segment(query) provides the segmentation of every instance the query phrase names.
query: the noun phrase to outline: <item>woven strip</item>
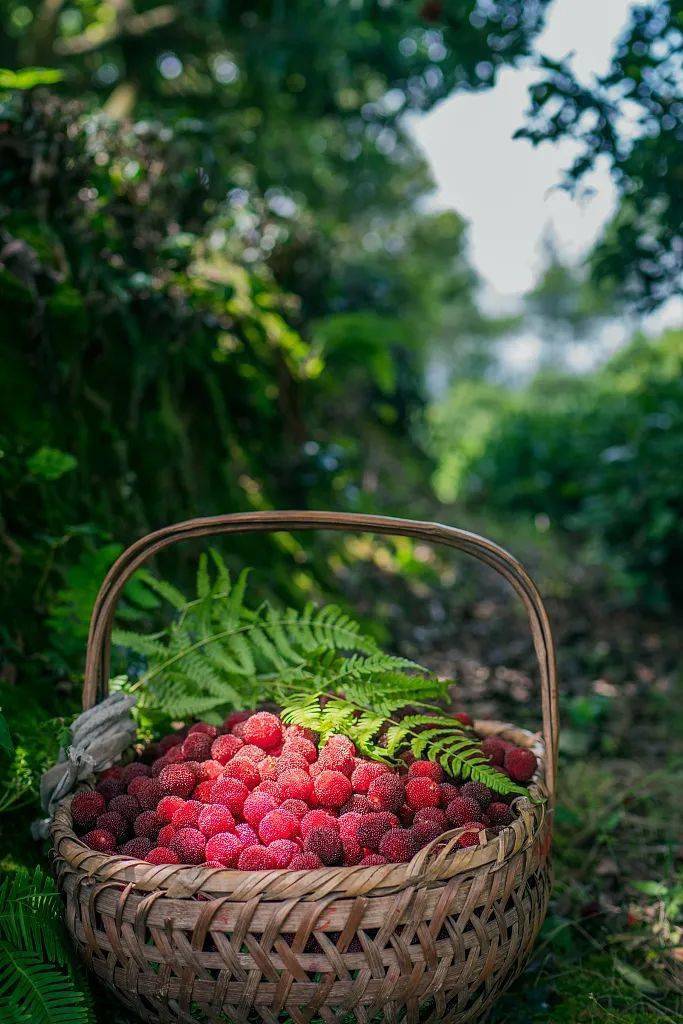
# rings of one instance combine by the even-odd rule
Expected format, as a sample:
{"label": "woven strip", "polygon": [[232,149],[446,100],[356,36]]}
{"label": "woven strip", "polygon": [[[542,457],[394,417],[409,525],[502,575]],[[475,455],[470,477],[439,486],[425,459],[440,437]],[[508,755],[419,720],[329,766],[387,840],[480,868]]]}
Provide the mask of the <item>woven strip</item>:
{"label": "woven strip", "polygon": [[388,1022],[450,1021],[456,1024],[479,1020],[522,968],[545,915],[550,885],[550,818],[544,798],[544,748],[538,737],[507,724],[476,722],[480,734],[498,735],[536,751],[540,767],[528,797],[515,801],[518,818],[497,837],[468,849],[457,848],[458,829],[425,847],[409,864],[293,871],[244,872],[175,865],[155,866],[129,858],[104,856],[87,849],[72,831],[68,800],[58,809],[52,829],[56,875],[66,901],[66,925],[88,968],[132,1010],[145,1020],[162,1024],[222,1022],[277,1024],[286,1017],[303,1024],[317,1017],[330,1024],[353,1017],[361,1024],[381,1019]]}

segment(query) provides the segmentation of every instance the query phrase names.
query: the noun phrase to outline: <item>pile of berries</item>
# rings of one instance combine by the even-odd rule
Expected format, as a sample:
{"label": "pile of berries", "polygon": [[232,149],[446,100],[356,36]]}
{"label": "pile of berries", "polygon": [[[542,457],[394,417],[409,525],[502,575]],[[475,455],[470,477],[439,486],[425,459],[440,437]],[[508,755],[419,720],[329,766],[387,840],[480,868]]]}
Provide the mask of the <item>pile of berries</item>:
{"label": "pile of berries", "polygon": [[[495,834],[514,820],[509,801],[480,783],[447,781],[440,765],[426,760],[406,760],[400,772],[386,765],[357,756],[355,745],[345,736],[333,735],[319,748],[316,734],[296,726],[285,726],[277,715],[264,712],[232,714],[221,728],[202,722],[166,737],[145,752],[145,760],[105,770],[94,790],[78,792],[71,801],[72,824],[84,843],[98,852],[136,857],[154,864],[187,864],[246,870],[285,869],[300,870],[336,865],[374,865],[409,861],[420,849],[450,829],[464,828],[457,842],[463,847],[479,844],[482,830]],[[492,737],[481,744],[490,761],[517,783],[528,783],[537,767],[534,753]]]}

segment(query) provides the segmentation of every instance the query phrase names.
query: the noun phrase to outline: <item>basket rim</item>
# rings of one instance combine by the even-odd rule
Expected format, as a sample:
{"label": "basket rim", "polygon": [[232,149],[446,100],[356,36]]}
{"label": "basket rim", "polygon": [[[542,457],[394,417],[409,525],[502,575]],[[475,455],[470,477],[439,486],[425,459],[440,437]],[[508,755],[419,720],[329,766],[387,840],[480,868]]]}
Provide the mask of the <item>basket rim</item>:
{"label": "basket rim", "polygon": [[293,871],[286,868],[254,871],[225,868],[209,868],[198,865],[155,865],[137,858],[99,853],[86,846],[73,831],[70,811],[71,793],[59,804],[50,828],[54,856],[95,883],[127,884],[139,891],[164,893],[169,898],[190,898],[200,893],[241,902],[260,897],[276,900],[358,896],[367,893],[388,894],[410,888],[440,885],[457,875],[484,869],[488,872],[508,868],[513,857],[535,844],[548,826],[552,812],[546,782],[547,752],[541,735],[511,724],[486,719],[474,721],[473,729],[485,737],[498,736],[530,749],[536,754],[539,766],[529,786],[529,797],[521,796],[512,801],[519,816],[495,837],[487,839],[485,831],[479,832],[479,846],[459,848],[456,841],[466,828],[450,829],[419,851],[410,862],[371,866],[323,867],[318,869]]}

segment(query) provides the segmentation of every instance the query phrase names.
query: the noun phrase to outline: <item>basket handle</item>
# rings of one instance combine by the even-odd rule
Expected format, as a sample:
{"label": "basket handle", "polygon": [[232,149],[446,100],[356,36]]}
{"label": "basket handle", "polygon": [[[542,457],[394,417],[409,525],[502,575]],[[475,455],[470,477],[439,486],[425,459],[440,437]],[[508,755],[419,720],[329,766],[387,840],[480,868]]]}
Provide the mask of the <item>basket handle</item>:
{"label": "basket handle", "polygon": [[155,554],[178,541],[212,535],[320,529],[406,536],[467,552],[495,570],[511,584],[525,605],[540,673],[543,732],[547,761],[547,785],[552,800],[555,787],[559,723],[555,649],[547,613],[537,588],[522,565],[510,554],[493,542],[467,531],[434,523],[372,515],[323,511],[268,511],[237,513],[189,520],[161,528],[134,542],[113,564],[100,588],[92,613],[87,647],[82,706],[87,709],[107,695],[110,660],[111,633],[115,608],[124,586],[133,574]]}

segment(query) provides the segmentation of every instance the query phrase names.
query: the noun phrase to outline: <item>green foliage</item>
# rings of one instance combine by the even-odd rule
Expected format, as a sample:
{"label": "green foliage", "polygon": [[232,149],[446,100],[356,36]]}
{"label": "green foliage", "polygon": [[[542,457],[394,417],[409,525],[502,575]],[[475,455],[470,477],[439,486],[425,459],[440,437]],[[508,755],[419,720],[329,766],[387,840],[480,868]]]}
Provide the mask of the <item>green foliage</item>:
{"label": "green foliage", "polygon": [[518,133],[536,144],[570,138],[578,142],[578,153],[567,173],[566,187],[576,188],[601,159],[610,165],[620,199],[619,209],[590,258],[595,279],[617,289],[640,309],[651,309],[680,292],[683,281],[683,192],[680,187],[682,110],[680,102],[680,34],[683,9],[680,0],[654,0],[633,6],[626,30],[618,41],[609,70],[587,86],[578,79],[571,66],[571,60],[541,62],[545,78],[531,87],[527,125]]}
{"label": "green foliage", "polygon": [[593,546],[596,557],[608,557],[628,594],[639,595],[652,604],[681,597],[679,565],[683,552],[683,537],[680,509],[683,493],[679,468],[683,460],[683,334],[672,330],[655,343],[640,338],[593,376],[571,378],[544,375],[520,393],[480,384],[456,386],[448,400],[434,413],[434,445],[442,456],[435,480],[443,498],[457,497],[477,507],[508,515],[539,517],[538,522],[583,538]]}
{"label": "green foliage", "polygon": [[174,607],[177,617],[166,632],[150,636],[128,630],[115,632],[114,641],[145,661],[145,667],[137,679],[119,685],[138,693],[138,714],[180,719],[198,717],[219,723],[232,708],[249,708],[269,702],[279,705],[284,721],[316,730],[323,739],[334,732],[351,736],[361,752],[373,758],[393,761],[404,751],[439,762],[451,775],[483,782],[499,792],[526,792],[487,764],[473,733],[434,704],[448,697],[448,684],[429,675],[417,663],[382,652],[350,617],[336,606],[276,609],[265,602],[254,610],[245,605],[246,571],[232,584],[226,567],[216,552],[212,552],[215,572],[211,574],[205,555],[199,562],[196,599],[186,601],[177,589],[146,574],[147,585]]}
{"label": "green foliage", "polygon": [[61,918],[61,901],[51,878],[36,867],[32,874],[21,868],[0,880],[0,1013],[2,1020],[18,1024],[85,1024],[93,1020],[89,994],[83,990],[80,974],[73,966]]}

